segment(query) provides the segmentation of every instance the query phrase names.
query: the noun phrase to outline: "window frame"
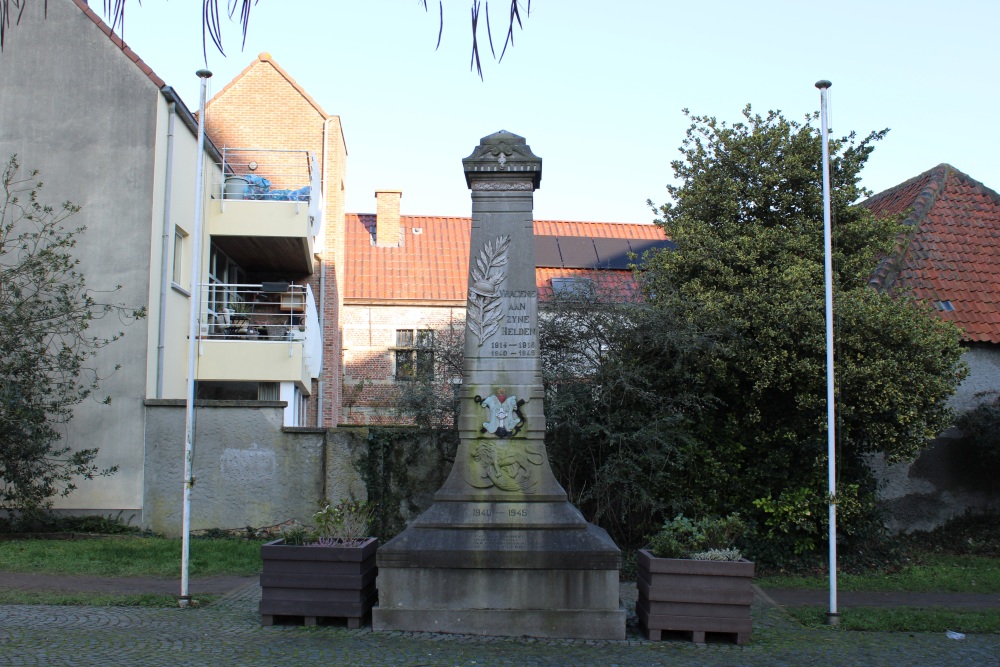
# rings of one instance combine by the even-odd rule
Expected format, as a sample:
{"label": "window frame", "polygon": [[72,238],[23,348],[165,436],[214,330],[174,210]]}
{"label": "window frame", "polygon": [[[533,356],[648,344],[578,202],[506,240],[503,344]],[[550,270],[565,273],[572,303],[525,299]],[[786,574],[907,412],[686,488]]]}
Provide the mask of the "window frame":
{"label": "window frame", "polygon": [[174,230],[173,241],[171,275],[171,283],[178,288],[185,289],[184,284],[184,248],[188,234],[178,226],[175,225]]}
{"label": "window frame", "polygon": [[393,352],[393,378],[397,381],[433,380],[435,376],[434,351],[435,330],[429,329],[408,328],[395,330],[395,341],[396,345],[391,348]]}

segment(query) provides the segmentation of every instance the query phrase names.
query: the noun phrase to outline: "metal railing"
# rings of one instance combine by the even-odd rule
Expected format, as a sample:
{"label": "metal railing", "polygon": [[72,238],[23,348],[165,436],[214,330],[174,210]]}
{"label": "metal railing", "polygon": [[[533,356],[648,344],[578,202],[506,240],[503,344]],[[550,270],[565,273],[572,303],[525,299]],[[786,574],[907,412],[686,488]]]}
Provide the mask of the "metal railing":
{"label": "metal railing", "polygon": [[209,339],[281,341],[305,340],[309,309],[307,309],[307,287],[281,282],[254,284],[213,283],[202,285],[202,310],[200,323],[201,337]]}
{"label": "metal railing", "polygon": [[213,190],[216,196],[228,200],[283,201],[309,202],[315,199],[321,199],[321,182],[314,154],[305,150],[282,150],[251,148],[223,148],[221,170],[223,181],[215,183]]}

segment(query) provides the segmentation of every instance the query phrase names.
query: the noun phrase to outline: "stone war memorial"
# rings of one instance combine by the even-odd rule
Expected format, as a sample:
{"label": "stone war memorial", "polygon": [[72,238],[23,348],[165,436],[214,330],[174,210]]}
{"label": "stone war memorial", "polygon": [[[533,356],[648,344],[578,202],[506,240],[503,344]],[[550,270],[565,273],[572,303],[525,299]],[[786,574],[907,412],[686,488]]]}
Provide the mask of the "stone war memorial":
{"label": "stone war memorial", "polygon": [[435,496],[434,504],[398,536],[380,548],[377,556],[380,603],[373,611],[373,629],[555,638],[625,639],[625,613],[619,602],[620,551],[604,530],[587,522],[552,474],[544,442],[545,423],[538,337],[539,329],[533,227],[533,194],[540,184],[542,162],[521,137],[502,130],[485,138],[463,163],[467,183],[472,193],[472,219],[459,446],[450,475]]}

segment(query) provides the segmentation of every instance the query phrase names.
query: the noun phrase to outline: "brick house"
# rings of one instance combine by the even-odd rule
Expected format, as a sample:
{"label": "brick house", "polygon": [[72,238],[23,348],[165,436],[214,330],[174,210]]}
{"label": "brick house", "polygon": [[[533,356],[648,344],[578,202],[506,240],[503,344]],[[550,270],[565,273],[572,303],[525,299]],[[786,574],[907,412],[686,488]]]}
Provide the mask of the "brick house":
{"label": "brick house", "polygon": [[[344,405],[341,424],[393,423],[398,418],[393,410],[400,382],[406,382],[423,369],[434,370],[434,338],[464,329],[471,218],[400,215],[400,191],[377,192],[377,214],[347,214],[345,224],[345,288],[342,314]],[[668,245],[659,227],[647,224],[576,222],[535,220],[536,282],[542,299],[554,290],[570,289],[584,281],[604,285],[611,281],[631,283],[630,253],[640,256],[648,249]]]}
{"label": "brick house", "polygon": [[[980,392],[1000,391],[1000,202],[1000,194],[949,165],[942,164],[899,185],[873,196],[863,203],[879,216],[902,216],[907,229],[900,252],[882,262],[871,283],[879,289],[904,292],[934,307],[936,315],[960,326],[970,374],[951,401],[957,413],[973,408]],[[961,446],[955,439],[959,434],[950,428],[912,463],[881,468],[886,483],[881,493],[891,516],[891,529],[930,529],[970,508],[999,510],[1000,502],[995,492],[995,480],[985,479],[972,451]]]}
{"label": "brick house", "polygon": [[253,244],[237,238],[216,238],[215,247],[244,271],[249,284],[288,280],[301,286],[308,286],[317,299],[318,328],[322,333],[322,370],[307,391],[298,393],[305,406],[305,414],[299,425],[336,425],[337,407],[332,407],[324,413],[324,407],[340,405],[339,318],[343,280],[343,230],[347,149],[339,116],[328,114],[268,53],[263,53],[206,103],[206,133],[219,148],[231,172],[268,179],[272,188],[294,188],[302,183],[293,177],[310,155],[318,168],[319,188],[323,194],[323,223],[311,252],[314,263],[307,271],[288,272],[287,267],[268,261],[276,236],[259,236]]}

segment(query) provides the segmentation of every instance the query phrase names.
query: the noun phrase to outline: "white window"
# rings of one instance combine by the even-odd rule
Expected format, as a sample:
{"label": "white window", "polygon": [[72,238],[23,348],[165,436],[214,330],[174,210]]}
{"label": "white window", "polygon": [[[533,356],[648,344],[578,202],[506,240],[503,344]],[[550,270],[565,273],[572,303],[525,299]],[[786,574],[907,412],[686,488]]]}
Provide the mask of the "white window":
{"label": "white window", "polygon": [[216,246],[213,244],[210,249],[208,297],[207,301],[209,314],[213,315],[223,313],[226,308],[233,308],[232,304],[240,300],[237,293],[238,285],[245,281],[245,272],[238,265]]}
{"label": "white window", "polygon": [[184,254],[183,250],[184,246],[184,241],[187,236],[181,229],[175,226],[174,240],[173,245],[173,261],[171,279],[173,284],[183,287],[183,268]]}

